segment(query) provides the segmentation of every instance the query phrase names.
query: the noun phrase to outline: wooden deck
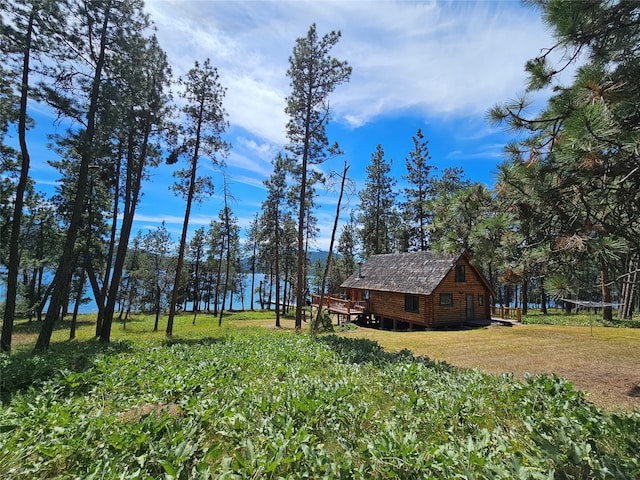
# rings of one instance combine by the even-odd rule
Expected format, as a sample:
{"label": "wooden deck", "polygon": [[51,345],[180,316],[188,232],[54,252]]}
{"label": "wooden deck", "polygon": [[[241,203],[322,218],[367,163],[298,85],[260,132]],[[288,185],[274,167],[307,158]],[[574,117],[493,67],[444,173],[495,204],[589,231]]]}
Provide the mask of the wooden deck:
{"label": "wooden deck", "polygon": [[347,300],[334,296],[325,295],[323,299],[322,305],[320,305],[320,295],[312,295],[312,307],[317,308],[324,308],[328,310],[330,314],[346,315],[347,316],[357,316],[366,313],[368,309],[368,301],[355,301]]}

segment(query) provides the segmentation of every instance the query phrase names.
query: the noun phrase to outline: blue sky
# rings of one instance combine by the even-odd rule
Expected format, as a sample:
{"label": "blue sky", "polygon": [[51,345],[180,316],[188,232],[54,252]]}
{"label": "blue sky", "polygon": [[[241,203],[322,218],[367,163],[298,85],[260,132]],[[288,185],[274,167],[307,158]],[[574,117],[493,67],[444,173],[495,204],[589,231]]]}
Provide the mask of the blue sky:
{"label": "blue sky", "polygon": [[[328,131],[331,141],[338,141],[346,155],[322,164],[323,171],[340,170],[345,158],[351,166],[350,175],[359,190],[364,184],[367,165],[378,143],[383,146],[401,190],[405,158],[412,147],[412,138],[419,127],[429,142],[432,163],[438,167],[461,166],[470,180],[493,185],[496,165],[502,161],[502,150],[510,135],[486,122],[486,111],[493,105],[513,98],[523,91],[525,83],[524,63],[554,43],[551,34],[543,24],[539,12],[516,1],[314,1],[213,1],[147,0],[146,7],[156,25],[160,44],[166,50],[175,75],[182,75],[197,62],[209,58],[219,71],[221,83],[228,89],[224,103],[230,124],[226,136],[232,145],[227,164],[231,192],[237,200],[232,206],[241,227],[246,227],[266,195],[262,182],[271,172],[270,162],[286,142],[284,105],[290,89],[286,71],[295,39],[304,36],[314,21],[320,34],[339,29],[343,35],[332,55],[349,62],[354,69],[350,82],[339,87],[330,98],[333,115]],[[152,172],[137,211],[134,231],[153,229],[164,220],[168,229],[178,237],[184,212],[184,201],[170,193],[172,167],[164,166]],[[52,129],[52,114],[37,107],[31,112],[38,126],[29,133],[33,162],[31,174],[40,188],[50,192],[58,176],[45,162],[54,155],[46,150],[45,134]],[[221,208],[222,175],[213,170],[217,193],[192,210],[190,230],[209,224]],[[318,215],[321,231],[315,248],[327,249],[337,196],[320,191]],[[358,204],[355,197],[343,211],[344,217]],[[201,159],[202,170],[207,170],[207,159]]]}

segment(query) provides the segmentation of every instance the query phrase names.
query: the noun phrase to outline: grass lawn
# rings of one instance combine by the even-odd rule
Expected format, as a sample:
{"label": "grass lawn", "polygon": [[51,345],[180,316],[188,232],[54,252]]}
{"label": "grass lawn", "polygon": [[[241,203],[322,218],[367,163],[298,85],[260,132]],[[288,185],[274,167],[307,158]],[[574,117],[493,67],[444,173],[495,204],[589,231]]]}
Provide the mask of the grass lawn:
{"label": "grass lawn", "polygon": [[[554,325],[536,324],[517,325],[512,327],[491,327],[468,330],[399,332],[362,328],[341,333],[346,336],[371,339],[391,352],[407,349],[418,355],[464,368],[477,368],[490,373],[512,373],[519,379],[528,374],[555,374],[572,382],[577,389],[587,392],[590,402],[609,410],[621,409],[628,410],[640,409],[640,329],[595,326],[591,330],[589,318],[583,315],[567,320],[562,316],[552,316],[550,320]],[[178,338],[199,338],[223,334],[226,327],[259,325],[274,328],[273,312],[238,312],[224,317],[221,333],[217,324],[218,318],[203,314],[198,316],[194,326],[192,315],[177,315],[173,334]],[[153,320],[152,316],[137,316],[125,324],[114,322],[111,337],[113,341],[123,340],[161,343],[165,338],[166,317],[161,318],[157,332],[152,332]],[[33,348],[40,323],[19,321],[16,325],[13,343],[15,352]],[[93,315],[87,315],[80,318],[77,334],[77,340],[87,340],[93,337],[95,326]],[[68,342],[69,321],[59,323],[51,342]],[[281,318],[282,329],[294,329],[294,322],[291,317]],[[565,324],[573,322],[580,325]],[[564,325],[557,324],[562,320]]]}
{"label": "grass lawn", "polygon": [[588,392],[588,399],[595,404],[610,410],[619,408],[629,410],[640,408],[640,329],[594,327],[592,337],[588,326],[518,325],[513,327],[490,327],[472,330],[450,331],[394,332],[360,328],[345,334],[375,340],[390,352],[407,348],[417,355],[425,355],[434,360],[444,361],[456,366],[481,369],[490,373],[512,372],[516,377],[537,373],[555,374],[572,382],[577,389]]}

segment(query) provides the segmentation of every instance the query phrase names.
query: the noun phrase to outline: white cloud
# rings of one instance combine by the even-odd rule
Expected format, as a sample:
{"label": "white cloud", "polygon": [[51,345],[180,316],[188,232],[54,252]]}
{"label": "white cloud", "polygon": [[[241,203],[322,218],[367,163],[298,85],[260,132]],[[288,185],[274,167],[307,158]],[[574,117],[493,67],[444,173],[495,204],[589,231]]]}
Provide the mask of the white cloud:
{"label": "white cloud", "polygon": [[265,139],[278,144],[283,144],[285,140],[285,127],[287,118],[284,112],[285,104],[285,94],[261,80],[247,75],[230,74],[226,75],[221,72],[221,81],[227,88],[227,94],[225,100],[225,107],[229,114],[229,120],[232,125],[237,125],[251,132],[259,138]]}
{"label": "white cloud", "polygon": [[[510,98],[523,89],[526,78],[523,65],[553,43],[551,33],[546,30],[538,12],[515,1],[385,1],[279,1],[218,0],[214,1],[146,0],[146,7],[156,24],[161,45],[166,49],[176,76],[182,75],[197,61],[210,58],[227,90],[224,102],[230,124],[228,138],[233,144],[227,163],[231,181],[236,183],[239,191],[257,193],[246,194],[237,200],[243,225],[248,223],[250,209],[258,210],[264,190],[262,182],[273,171],[270,162],[286,143],[284,102],[291,89],[287,76],[288,60],[296,39],[305,35],[310,25],[315,22],[320,34],[339,29],[343,35],[331,54],[346,61],[354,68],[350,82],[339,86],[331,96],[333,120],[363,133],[368,125],[373,127],[370,136],[375,137],[377,127],[387,119],[419,118],[427,127],[435,122],[452,127],[439,129],[443,138],[435,139],[443,153],[433,161],[453,162],[457,165],[493,161],[502,155],[501,137],[485,120],[487,109]],[[335,197],[320,191],[318,216],[322,234],[317,245],[326,248],[335,209]],[[359,151],[355,143],[346,155],[353,158],[353,165],[361,165],[370,156]],[[350,172],[361,184],[364,168]],[[404,152],[394,152],[390,145],[389,156],[402,159]],[[344,211],[358,203],[356,195]],[[405,132],[408,140],[414,130]]]}
{"label": "white cloud", "polygon": [[228,89],[225,105],[232,124],[243,128],[257,137],[279,145],[284,144],[284,100],[290,89],[286,73],[288,59],[296,38],[303,36],[311,23],[316,22],[321,34],[333,29],[342,31],[342,38],[332,53],[354,66],[351,82],[338,88],[331,97],[336,119],[358,128],[378,116],[412,110],[428,115],[482,115],[490,105],[503,100],[522,86],[524,78],[522,66],[526,60],[538,54],[540,45],[550,45],[551,40],[537,13],[510,2],[435,2],[352,1],[348,2],[215,1],[185,2],[150,0],[147,6],[159,28],[159,38],[178,72],[189,67],[194,60],[211,57]]}
{"label": "white cloud", "polygon": [[[234,175],[232,178],[234,182],[240,183],[265,190],[267,189],[264,184],[262,179],[258,178],[239,175]],[[246,204],[248,203],[246,200],[242,203]]]}
{"label": "white cloud", "polygon": [[[522,66],[526,60],[538,54],[538,45],[545,42],[545,31],[541,22],[522,10],[504,9],[500,3],[445,3],[420,9],[412,3],[390,4],[384,2],[385,7],[393,6],[396,16],[389,12],[382,16],[371,18],[370,35],[358,35],[346,58],[354,58],[354,73],[349,88],[336,92],[341,101],[335,106],[352,124],[359,125],[378,115],[412,109],[428,115],[481,115],[494,103],[502,100],[523,84],[524,74]],[[388,22],[401,14],[405,21]]]}
{"label": "white cloud", "polygon": [[[266,174],[270,173],[272,169],[271,162],[278,153],[282,151],[282,146],[267,142],[260,142],[244,136],[237,136],[234,141],[233,149],[242,152],[242,154],[253,159],[244,161],[236,159],[239,167],[254,171],[259,171]],[[249,165],[243,166],[242,163],[249,161]],[[234,161],[229,161],[228,164],[234,163]]]}

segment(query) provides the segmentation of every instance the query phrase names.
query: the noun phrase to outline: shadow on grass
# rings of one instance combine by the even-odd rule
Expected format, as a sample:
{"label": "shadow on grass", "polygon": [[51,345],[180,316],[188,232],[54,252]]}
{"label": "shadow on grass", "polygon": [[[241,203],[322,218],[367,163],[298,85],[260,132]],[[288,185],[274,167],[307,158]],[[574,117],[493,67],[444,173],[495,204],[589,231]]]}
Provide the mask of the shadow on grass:
{"label": "shadow on grass", "polygon": [[93,366],[95,357],[106,355],[112,355],[133,351],[131,343],[127,341],[119,341],[108,343],[103,343],[94,338],[93,340],[80,342],[72,341],[51,344],[46,353],[38,354],[31,351],[22,351],[10,355],[0,354],[0,400],[3,404],[7,404],[15,393],[52,378],[61,372],[68,372],[79,373],[87,370]]}
{"label": "shadow on grass", "polygon": [[221,337],[215,337],[195,338],[191,339],[187,338],[169,338],[162,341],[162,345],[167,346],[179,345],[192,346],[207,346],[225,343],[227,339],[226,334]]}
{"label": "shadow on grass", "polygon": [[118,325],[134,323],[145,323],[149,321],[143,316],[133,315],[131,316],[125,320],[124,318],[120,319],[121,318],[116,317],[112,320],[114,325]]}
{"label": "shadow on grass", "polygon": [[346,362],[359,364],[366,363],[371,363],[379,365],[399,363],[400,362],[417,362],[429,367],[435,367],[450,370],[456,368],[444,362],[435,362],[431,360],[426,356],[415,356],[411,350],[403,349],[397,352],[388,352],[378,343],[372,340],[363,338],[350,338],[334,335],[318,336],[317,339],[327,345]]}
{"label": "shadow on grass", "polygon": [[[28,335],[39,334],[42,327],[43,321],[34,320],[30,321],[26,320],[19,320],[14,323],[13,330],[13,334],[23,334]],[[71,326],[71,321],[70,318],[63,321],[55,321],[53,329],[54,331],[61,330],[69,330]],[[77,320],[76,325],[77,329],[91,325],[95,325],[95,320],[92,321],[84,319],[82,320]]]}

